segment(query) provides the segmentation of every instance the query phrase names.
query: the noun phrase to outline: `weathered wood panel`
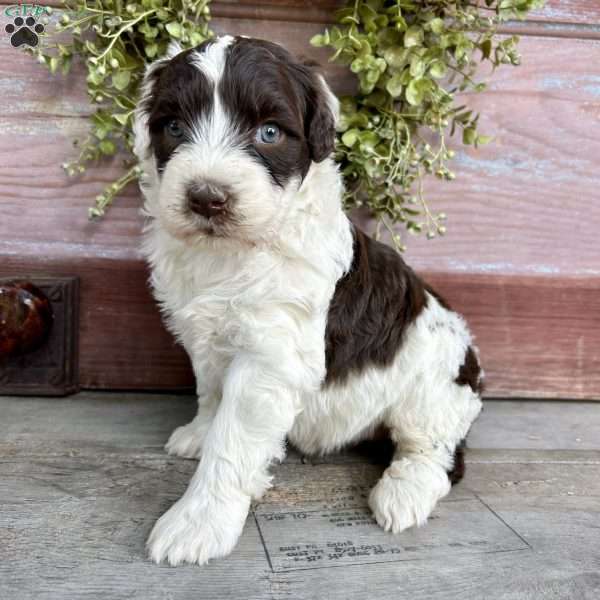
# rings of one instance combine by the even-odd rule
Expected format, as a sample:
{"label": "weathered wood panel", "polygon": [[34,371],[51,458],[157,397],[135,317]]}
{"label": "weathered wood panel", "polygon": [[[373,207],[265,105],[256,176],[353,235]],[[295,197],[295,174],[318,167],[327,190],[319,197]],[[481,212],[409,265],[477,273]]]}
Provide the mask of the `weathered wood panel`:
{"label": "weathered wood panel", "polygon": [[[348,2],[343,0],[214,0],[211,4],[211,10],[214,17],[219,18],[243,18],[257,20],[278,20],[323,23],[329,23],[335,21],[335,11],[340,7],[347,6]],[[598,25],[600,21],[600,7],[596,0],[546,0],[544,7],[530,13],[525,22],[577,25]],[[46,0],[45,6],[61,7],[63,3],[59,0]],[[0,0],[0,6],[14,4],[9,0]]]}
{"label": "weathered wood panel", "polygon": [[533,401],[486,401],[482,412],[469,433],[468,443],[469,448],[550,450],[559,449],[582,452],[590,450],[600,451],[600,411],[596,403],[570,403],[562,401],[550,401],[542,403]]}
{"label": "weathered wood panel", "polygon": [[[600,222],[599,183],[599,140],[600,98],[597,79],[589,66],[600,62],[600,41],[525,37],[522,41],[523,67],[499,69],[488,92],[467,98],[470,105],[483,110],[482,129],[496,137],[494,144],[476,151],[459,150],[456,163],[457,179],[452,185],[431,180],[426,188],[436,207],[450,215],[447,238],[430,241],[410,237],[407,259],[436,285],[471,322],[483,354],[490,394],[566,396],[584,398],[600,397],[598,289],[600,270],[600,245],[595,242]],[[69,180],[58,166],[73,155],[72,140],[85,134],[85,117],[89,111],[80,70],[65,78],[55,77],[7,44],[0,46],[0,91],[6,104],[0,118],[0,202],[3,218],[0,224],[0,275],[46,274],[82,276],[81,381],[83,386],[131,388],[188,386],[193,381],[184,356],[164,331],[146,285],[147,275],[138,251],[141,222],[138,191],[132,185],[102,222],[88,223],[86,210],[99,190],[120,171],[119,161],[90,168],[84,176]],[[285,44],[293,51],[325,61],[327,52],[310,48],[305,41],[322,27],[318,23],[258,22],[248,19],[220,18],[213,22],[216,30],[259,35]],[[352,82],[339,67],[326,65],[328,76],[339,93],[352,89]],[[582,21],[595,18],[592,4],[563,3],[581,9]]]}
{"label": "weathered wood panel", "polygon": [[535,273],[547,275],[600,275],[600,246],[597,242],[597,232],[600,225],[600,80],[589,66],[595,62],[600,63],[600,42],[590,41],[523,38],[520,45],[524,58],[522,66],[516,69],[498,69],[487,91],[464,98],[467,103],[482,114],[480,128],[495,137],[490,145],[466,152],[454,144],[458,156],[454,166],[458,178],[450,184],[431,179],[426,183],[426,192],[433,205],[449,214],[448,237],[433,242],[409,237],[407,258],[420,269],[435,264],[442,270],[464,270],[493,273]]}
{"label": "weathered wood panel", "polygon": [[482,354],[490,395],[512,397],[598,398],[600,387],[600,303],[599,298],[600,278],[594,276],[586,277],[508,276],[499,274],[477,275],[461,275],[455,274],[432,274],[428,279],[449,299],[455,308],[464,314],[471,325]]}
{"label": "weathered wood panel", "polygon": [[544,7],[533,12],[528,16],[528,20],[538,20],[550,22],[569,23],[593,25],[600,25],[600,6],[596,0],[546,0]]}
{"label": "weathered wood panel", "polygon": [[[12,397],[1,400],[3,421],[0,442],[0,457],[48,456],[71,454],[135,455],[141,453],[164,457],[163,446],[173,429],[192,420],[196,413],[197,403],[194,395],[176,395],[121,392],[82,392],[71,397],[54,399]],[[562,459],[571,465],[595,457],[600,460],[600,411],[596,403],[574,403],[567,401],[516,401],[487,399],[484,403],[484,409],[468,433],[469,461],[489,462],[491,455],[508,463],[522,460],[533,462],[543,450],[546,461]],[[325,462],[365,462],[365,457],[375,458],[368,448],[319,457],[310,457],[309,464]],[[300,463],[300,456],[290,447],[285,463]],[[558,455],[553,452],[569,450],[569,454]]]}
{"label": "weathered wood panel", "polygon": [[[594,328],[595,316],[600,308],[600,284],[596,278],[573,280],[569,289],[558,278],[453,274],[430,274],[428,278],[469,320],[482,353],[488,383],[487,394],[506,396],[596,398],[600,387],[600,358],[598,352],[598,330]],[[145,287],[146,276],[141,263],[124,261],[118,263],[73,257],[68,260],[28,262],[26,255],[5,257],[3,273],[10,276],[26,271],[32,274],[81,272],[83,276],[81,294],[80,379],[86,387],[137,389],[148,387],[167,389],[192,385],[193,381],[185,356],[160,325],[158,312]]]}
{"label": "weathered wood panel", "polygon": [[[573,404],[527,403],[526,410],[538,416],[537,432],[546,440],[559,433],[554,450],[509,450],[484,440],[502,430],[504,419],[522,414],[522,404],[486,402],[487,419],[476,422],[481,447],[467,452],[467,476],[438,507],[425,527],[398,535],[384,534],[370,519],[365,497],[383,469],[348,453],[304,465],[295,456],[274,468],[275,484],[249,517],[239,545],[231,556],[202,567],[153,565],[145,557],[144,542],[155,519],[183,492],[196,461],[168,458],[160,448],[172,427],[190,418],[193,401],[162,396],[83,394],[66,400],[0,398],[5,434],[0,442],[0,597],[39,600],[162,598],[318,599],[323,597],[347,600],[398,596],[429,600],[463,597],[501,600],[596,599],[600,591],[599,475],[600,454],[597,449],[571,450],[570,432],[580,428],[583,415],[589,427],[600,427],[599,411],[582,414],[582,407]],[[517,420],[507,449],[529,444],[530,424],[519,430]],[[557,419],[556,406],[562,406],[562,419]]]}
{"label": "weathered wood panel", "polygon": [[[212,13],[217,17],[225,17],[268,18],[273,19],[277,17],[287,20],[291,12],[295,19],[327,23],[334,20],[335,10],[341,6],[346,6],[350,3],[343,0],[315,0],[307,2],[295,0],[214,0],[212,4]],[[544,7],[530,13],[526,21],[541,21],[555,23],[596,25],[600,24],[600,7],[596,0],[546,0]]]}

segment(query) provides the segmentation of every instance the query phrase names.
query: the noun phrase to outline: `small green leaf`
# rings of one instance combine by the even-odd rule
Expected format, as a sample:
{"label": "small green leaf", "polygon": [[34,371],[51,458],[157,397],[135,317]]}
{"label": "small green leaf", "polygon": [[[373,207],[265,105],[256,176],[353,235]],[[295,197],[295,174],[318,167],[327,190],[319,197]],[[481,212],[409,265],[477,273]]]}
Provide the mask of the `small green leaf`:
{"label": "small green leaf", "polygon": [[424,92],[423,88],[419,85],[422,80],[412,80],[406,88],[405,93],[406,100],[413,106],[417,106],[421,104],[423,100],[424,96]]}
{"label": "small green leaf", "polygon": [[396,74],[390,78],[386,84],[386,89],[392,97],[396,98],[400,96],[404,88],[401,79],[401,74]]}
{"label": "small green leaf", "polygon": [[197,31],[193,31],[189,33],[190,41],[190,46],[194,47],[202,43],[206,38],[201,32]]}
{"label": "small green leaf", "polygon": [[341,120],[345,122],[345,129],[352,127],[361,129],[365,129],[369,126],[369,121],[368,117],[365,113],[361,112],[356,112],[349,116],[342,115]]}
{"label": "small green leaf", "polygon": [[443,19],[439,18],[435,18],[428,22],[429,29],[434,33],[438,35],[441,34],[444,29],[444,23]]}
{"label": "small green leaf", "polygon": [[463,143],[467,145],[471,145],[475,143],[475,141],[477,138],[477,134],[476,129],[472,127],[468,127],[463,130]]}
{"label": "small green leaf", "polygon": [[119,113],[121,114],[117,114],[113,115],[113,118],[119,123],[124,126],[126,125],[129,119],[130,114],[128,113]]}
{"label": "small green leaf", "polygon": [[482,135],[478,135],[475,141],[475,145],[477,146],[486,145],[490,143],[494,139],[493,136]]}
{"label": "small green leaf", "polygon": [[396,30],[391,28],[382,28],[377,34],[377,43],[379,47],[383,50],[396,46],[400,45],[402,41],[402,37],[400,33]]}
{"label": "small green leaf", "polygon": [[438,60],[433,62],[430,67],[429,71],[432,77],[438,79],[444,77],[447,71],[447,65],[443,62]]}
{"label": "small green leaf", "polygon": [[316,47],[323,47],[328,45],[330,41],[329,38],[327,30],[324,34],[318,34],[314,36],[310,39],[310,44]]}
{"label": "small green leaf", "polygon": [[366,81],[374,85],[376,84],[378,80],[380,75],[380,71],[377,69],[369,69],[365,74]]}
{"label": "small green leaf", "polygon": [[174,38],[179,39],[182,37],[182,31],[181,24],[176,21],[171,21],[166,24],[165,27],[168,33]]}
{"label": "small green leaf", "polygon": [[[98,86],[103,82],[105,77],[100,74],[97,69],[94,68],[89,70],[86,80],[88,83],[92,83],[93,85]],[[52,71],[52,63],[51,65],[52,60],[59,60],[55,58],[51,58],[49,62],[51,71]]]}
{"label": "small green leaf", "polygon": [[370,32],[374,32],[377,27],[375,20],[376,20],[377,14],[374,9],[364,3],[359,6],[358,12],[361,19],[364,24],[366,31]]}
{"label": "small green leaf", "polygon": [[392,47],[385,50],[384,55],[384,59],[390,67],[398,69],[403,67],[407,63],[407,59],[410,51],[403,48],[397,47]]}
{"label": "small green leaf", "polygon": [[358,134],[358,139],[362,150],[367,150],[372,151],[379,142],[380,140],[379,136],[375,132],[366,130],[368,131],[363,131]]}
{"label": "small green leaf", "polygon": [[115,153],[116,151],[116,147],[115,145],[112,141],[104,139],[106,140],[102,140],[99,144],[99,147],[101,152],[106,155],[111,155]]}
{"label": "small green leaf", "polygon": [[157,54],[158,50],[158,45],[155,43],[149,43],[151,44],[146,44],[144,47],[145,54],[150,58],[154,58]]}
{"label": "small green leaf", "polygon": [[357,56],[365,60],[373,54],[371,46],[368,40],[365,37],[360,40],[360,44],[357,50]]}
{"label": "small green leaf", "polygon": [[394,21],[396,25],[396,29],[400,32],[406,31],[408,28],[408,26],[405,19],[400,15],[397,16],[393,18],[393,22]]}
{"label": "small green leaf", "polygon": [[492,46],[492,42],[491,39],[486,39],[480,44],[480,48],[482,55],[483,59],[489,59],[491,55]]}
{"label": "small green leaf", "polygon": [[420,78],[424,75],[426,68],[426,64],[419,56],[415,56],[411,59],[410,68],[410,73],[412,77],[416,78]]}
{"label": "small green leaf", "polygon": [[72,62],[72,55],[68,56],[67,56],[63,59],[62,70],[61,68],[62,72],[63,75],[67,75],[70,70]]}
{"label": "small green leaf", "polygon": [[361,58],[357,58],[351,63],[350,67],[352,72],[355,73],[359,73],[364,70],[366,69],[367,65],[366,61]]}
{"label": "small green leaf", "polygon": [[56,73],[57,70],[59,65],[59,59],[56,57],[51,57],[48,61],[48,63],[49,69],[52,74]]}
{"label": "small green leaf", "polygon": [[358,139],[359,130],[355,129],[350,129],[344,133],[342,137],[342,141],[346,146],[350,148],[354,146]]}
{"label": "small green leaf", "polygon": [[88,215],[89,219],[93,219],[101,217],[104,215],[104,211],[96,207],[90,207],[88,210]]}
{"label": "small green leaf", "polygon": [[420,46],[423,40],[424,35],[423,33],[423,29],[417,26],[410,26],[404,35],[404,47],[411,47]]}
{"label": "small green leaf", "polygon": [[156,38],[159,32],[158,28],[150,26],[148,23],[144,23],[139,27],[139,31],[148,39],[152,39]]}
{"label": "small green leaf", "polygon": [[117,90],[122,91],[127,88],[130,82],[131,78],[131,73],[128,71],[120,71],[112,75],[112,83]]}

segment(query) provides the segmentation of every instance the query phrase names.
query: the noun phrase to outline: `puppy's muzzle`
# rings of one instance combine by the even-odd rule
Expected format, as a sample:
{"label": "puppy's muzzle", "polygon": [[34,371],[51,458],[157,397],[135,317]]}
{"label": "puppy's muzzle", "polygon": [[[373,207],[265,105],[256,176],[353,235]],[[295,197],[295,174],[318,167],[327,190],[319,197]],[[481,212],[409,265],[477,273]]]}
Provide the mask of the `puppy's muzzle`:
{"label": "puppy's muzzle", "polygon": [[198,214],[208,219],[215,217],[225,212],[230,201],[229,194],[222,188],[211,183],[199,182],[191,185],[187,191],[187,201],[189,209],[194,213]]}

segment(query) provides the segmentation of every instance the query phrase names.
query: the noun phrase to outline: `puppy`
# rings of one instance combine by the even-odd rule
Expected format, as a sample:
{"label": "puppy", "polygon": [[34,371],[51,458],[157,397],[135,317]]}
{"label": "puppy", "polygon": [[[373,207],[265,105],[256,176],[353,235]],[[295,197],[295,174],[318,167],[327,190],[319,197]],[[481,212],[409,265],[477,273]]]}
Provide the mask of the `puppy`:
{"label": "puppy", "polygon": [[171,455],[201,459],[185,494],[158,520],[147,543],[153,561],[203,563],[231,552],[240,536],[253,498],[260,498],[270,484],[269,464],[284,457],[286,437],[304,453],[326,453],[366,438],[383,425],[397,447],[392,462],[370,494],[369,504],[379,525],[395,533],[425,522],[439,499],[449,492],[456,451],[480,410],[481,370],[467,325],[388,247],[372,240],[351,224],[342,209],[342,178],[332,158],[338,103],[322,77],[277,45],[263,40],[224,36],[183,52],[176,48],[148,68],[136,116],[135,148],[144,172],[141,182],[148,219],[143,248],[152,270],[151,284],[168,326],[189,353],[197,381],[198,413],[192,422],[174,431],[165,447]]}

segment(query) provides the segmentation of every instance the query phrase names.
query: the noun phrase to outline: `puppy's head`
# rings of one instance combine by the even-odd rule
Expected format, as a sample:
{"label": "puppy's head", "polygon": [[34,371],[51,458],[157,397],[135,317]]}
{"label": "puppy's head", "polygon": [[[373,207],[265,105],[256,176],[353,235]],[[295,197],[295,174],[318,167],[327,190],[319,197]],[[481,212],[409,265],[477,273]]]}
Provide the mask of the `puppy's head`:
{"label": "puppy's head", "polygon": [[293,210],[294,196],[313,163],[323,161],[333,150],[337,101],[322,78],[310,67],[297,61],[282,47],[267,41],[227,36],[206,42],[194,49],[182,52],[171,50],[171,55],[149,66],[136,116],[136,152],[146,174],[143,183],[150,210],[173,235],[184,239],[201,235],[238,237],[251,241],[265,238],[278,229]]}

